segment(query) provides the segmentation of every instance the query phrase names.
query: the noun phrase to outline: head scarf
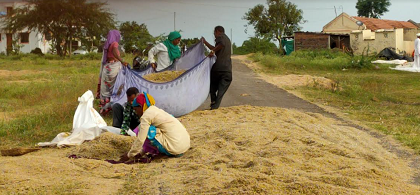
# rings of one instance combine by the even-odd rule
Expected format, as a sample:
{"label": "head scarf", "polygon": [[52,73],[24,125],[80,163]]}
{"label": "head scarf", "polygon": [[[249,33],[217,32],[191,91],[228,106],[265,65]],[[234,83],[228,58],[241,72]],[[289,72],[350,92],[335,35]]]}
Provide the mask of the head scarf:
{"label": "head scarf", "polygon": [[104,55],[103,54],[102,64],[106,64],[108,49],[110,45],[114,42],[119,42],[121,40],[121,36],[119,31],[117,30],[110,30],[107,36],[107,40],[104,45],[103,49]]}
{"label": "head scarf", "polygon": [[137,107],[141,105],[143,108],[143,113],[149,106],[147,100],[149,101],[150,105],[150,106],[155,105],[155,101],[153,97],[151,95],[144,92],[143,94],[139,94],[134,100],[132,105],[133,107]]}
{"label": "head scarf", "polygon": [[176,45],[173,45],[172,41],[176,39],[181,37],[181,34],[179,32],[175,31],[172,31],[168,36],[167,40],[166,40],[162,43],[167,47],[170,60],[173,61],[181,56],[180,48]]}

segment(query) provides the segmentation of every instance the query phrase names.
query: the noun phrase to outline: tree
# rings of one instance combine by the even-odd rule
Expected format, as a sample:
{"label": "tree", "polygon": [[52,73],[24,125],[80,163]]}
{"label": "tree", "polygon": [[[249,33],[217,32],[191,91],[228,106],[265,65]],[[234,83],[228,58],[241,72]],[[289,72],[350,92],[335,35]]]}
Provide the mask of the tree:
{"label": "tree", "polygon": [[379,18],[385,13],[389,11],[388,8],[391,4],[389,0],[358,0],[356,4],[356,8],[358,11],[358,16],[362,16],[370,18]]}
{"label": "tree", "polygon": [[63,56],[69,48],[71,54],[71,42],[74,38],[81,39],[88,37],[95,37],[99,39],[107,34],[107,32],[115,27],[114,15],[104,8],[107,3],[97,2],[87,2],[87,0],[27,0],[27,5],[15,8],[13,15],[7,16],[4,22],[6,29],[11,32],[17,32],[26,29],[29,31],[36,31],[45,35],[51,35],[51,40],[58,55]]}
{"label": "tree", "polygon": [[272,38],[276,38],[281,46],[281,37],[285,35],[289,36],[293,35],[293,32],[301,29],[299,25],[304,23],[303,16],[303,10],[298,9],[296,5],[285,0],[267,0],[268,9],[261,4],[259,4],[253,8],[248,11],[242,19],[248,20],[248,25],[253,25],[256,32],[257,36],[262,36]]}
{"label": "tree", "polygon": [[146,25],[144,23],[139,25],[136,21],[128,22],[128,21],[121,24],[119,29],[121,33],[122,37],[121,45],[123,45],[126,52],[132,52],[136,50],[141,51],[147,47],[147,42],[153,42],[154,38],[153,37],[149,32]]}
{"label": "tree", "polygon": [[234,47],[234,53],[237,54],[246,54],[251,53],[262,52],[263,54],[276,53],[278,52],[278,49],[276,45],[270,41],[272,39],[268,38],[262,38],[252,37],[243,42],[242,46],[236,48],[236,52]]}
{"label": "tree", "polygon": [[181,39],[181,46],[186,46],[187,48],[190,47],[195,44],[201,41],[200,40],[199,38],[187,38],[185,39]]}

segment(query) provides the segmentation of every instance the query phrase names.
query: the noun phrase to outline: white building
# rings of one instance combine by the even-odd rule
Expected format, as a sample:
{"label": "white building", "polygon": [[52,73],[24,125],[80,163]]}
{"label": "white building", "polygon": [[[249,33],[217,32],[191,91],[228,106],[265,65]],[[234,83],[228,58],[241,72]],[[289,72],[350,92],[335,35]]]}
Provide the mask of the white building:
{"label": "white building", "polygon": [[[20,32],[12,34],[8,32],[4,29],[0,29],[0,53],[6,53],[8,48],[11,49],[12,47],[13,41],[22,46],[20,50],[23,53],[29,53],[36,48],[40,48],[43,53],[47,53],[51,48],[51,41],[46,40],[46,38],[43,34],[32,31],[24,30]],[[24,2],[16,1],[11,1],[9,2],[0,2],[0,15],[0,20],[4,20],[1,17],[5,17],[13,12],[13,8],[21,6],[26,4]]]}

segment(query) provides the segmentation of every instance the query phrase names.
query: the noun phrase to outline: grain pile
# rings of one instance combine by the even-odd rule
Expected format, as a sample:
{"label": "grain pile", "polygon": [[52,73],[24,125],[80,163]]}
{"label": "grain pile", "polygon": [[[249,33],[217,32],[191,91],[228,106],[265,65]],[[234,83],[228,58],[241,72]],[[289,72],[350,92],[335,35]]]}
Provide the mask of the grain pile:
{"label": "grain pile", "polygon": [[87,159],[69,159],[65,156],[74,149],[48,149],[18,157],[0,157],[0,192],[31,194],[51,194],[63,192],[75,194],[249,194],[417,194],[420,188],[409,183],[414,170],[410,168],[407,161],[399,158],[381,146],[380,140],[363,131],[347,126],[339,121],[316,114],[284,109],[246,106],[239,106],[205,111],[196,111],[180,119],[190,133],[191,139],[191,149],[181,157],[156,159],[151,164],[125,165],[113,165],[103,161]]}
{"label": "grain pile", "polygon": [[199,194],[203,193],[222,194],[414,194],[418,192],[419,187],[409,184],[411,173],[408,163],[391,154],[379,144],[379,140],[366,133],[352,127],[346,126],[337,121],[318,114],[306,114],[298,111],[275,108],[242,106],[219,109],[215,111],[205,111],[195,112],[182,118],[182,122],[190,132],[192,147],[183,157],[167,159],[147,165],[146,169],[141,169],[141,177],[130,177],[134,182],[127,188],[135,190],[131,193],[159,194]]}
{"label": "grain pile", "polygon": [[144,79],[154,82],[159,83],[163,83],[171,81],[177,78],[186,71],[184,70],[181,70],[177,71],[167,71],[156,73],[154,73],[143,76]]}
{"label": "grain pile", "polygon": [[74,147],[70,152],[69,155],[73,154],[80,157],[91,158],[95,159],[108,160],[119,160],[119,157],[130,150],[131,146],[135,139],[135,137],[118,135],[108,132],[102,134],[98,137],[93,140],[88,142],[84,142],[82,145]]}

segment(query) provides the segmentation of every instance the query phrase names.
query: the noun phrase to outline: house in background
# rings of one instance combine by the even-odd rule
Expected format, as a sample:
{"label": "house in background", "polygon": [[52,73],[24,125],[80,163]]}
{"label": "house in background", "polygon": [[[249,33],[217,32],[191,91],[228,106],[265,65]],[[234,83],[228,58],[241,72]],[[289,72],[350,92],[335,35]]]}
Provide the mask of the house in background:
{"label": "house in background", "polygon": [[[20,50],[23,53],[29,53],[36,48],[40,48],[43,53],[47,53],[51,48],[51,44],[50,37],[37,32],[24,30],[20,32],[12,34],[8,32],[4,29],[0,29],[0,53],[7,53],[8,49],[12,49],[13,41],[22,46]],[[0,22],[2,22],[6,16],[12,14],[14,8],[27,4],[23,2],[12,1],[10,2],[0,2]]]}
{"label": "house in background", "polygon": [[379,52],[385,48],[391,47],[395,49],[397,53],[404,54],[411,54],[414,49],[414,42],[416,33],[420,32],[418,24],[411,20],[409,21],[401,21],[389,20],[370,18],[349,16],[348,14],[343,13],[323,27],[323,32],[326,33],[345,34],[350,36],[350,46],[355,54],[360,54],[369,48],[369,53]]}
{"label": "house in background", "polygon": [[314,32],[294,32],[294,41],[295,41],[294,45],[295,51],[299,50],[310,49],[339,49],[343,51],[347,51],[350,50],[350,39],[349,35],[345,34],[330,33]]}

